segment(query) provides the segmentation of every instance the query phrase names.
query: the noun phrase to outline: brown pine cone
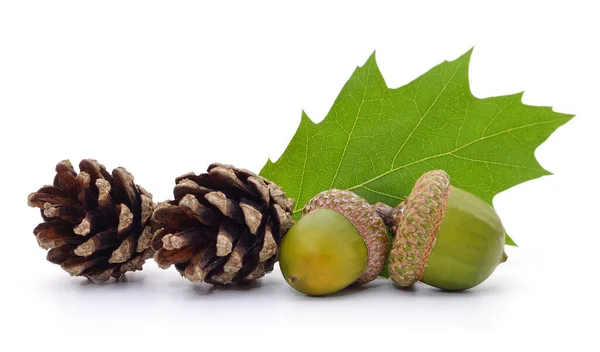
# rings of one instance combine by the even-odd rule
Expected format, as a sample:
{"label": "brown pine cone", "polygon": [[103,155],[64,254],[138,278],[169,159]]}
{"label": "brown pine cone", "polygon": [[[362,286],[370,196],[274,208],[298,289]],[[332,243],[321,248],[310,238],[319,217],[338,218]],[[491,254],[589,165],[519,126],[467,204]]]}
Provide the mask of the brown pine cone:
{"label": "brown pine cone", "polygon": [[143,263],[153,255],[151,243],[153,233],[149,223],[154,206],[151,195],[135,183],[132,175],[121,167],[114,169],[111,175],[97,160],[85,159],[79,163],[80,173],[76,173],[70,161],[66,160],[57,164],[53,186],[45,186],[28,196],[28,205],[40,208],[44,221],[33,230],[40,247],[48,250],[47,260],[60,266],[73,276],[84,276],[95,282],[105,282],[111,277],[119,278],[127,271],[142,270]]}
{"label": "brown pine cone", "polygon": [[193,282],[206,282],[214,284],[226,284],[247,282],[261,277],[272,270],[278,259],[278,250],[283,236],[293,224],[292,215],[294,200],[287,198],[279,186],[247,170],[237,169],[229,165],[213,164],[208,167],[207,173],[196,175],[192,173],[183,175],[177,178],[174,193],[175,200],[158,204],[153,215],[154,221],[163,226],[155,234],[151,245],[156,250],[155,259],[159,266],[164,269],[174,265],[181,275]]}

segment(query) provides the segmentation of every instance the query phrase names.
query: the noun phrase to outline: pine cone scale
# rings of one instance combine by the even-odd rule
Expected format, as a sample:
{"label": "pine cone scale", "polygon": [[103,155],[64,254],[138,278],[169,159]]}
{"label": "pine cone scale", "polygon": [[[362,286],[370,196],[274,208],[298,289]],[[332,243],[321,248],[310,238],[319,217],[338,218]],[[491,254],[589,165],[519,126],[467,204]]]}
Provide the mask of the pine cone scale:
{"label": "pine cone scale", "polygon": [[280,206],[286,212],[292,212],[294,205],[294,201],[286,196],[282,189],[271,182],[268,186],[270,198],[272,199],[274,203]]}
{"label": "pine cone scale", "polygon": [[101,283],[106,281],[110,279],[111,275],[112,276],[116,269],[117,268],[113,266],[106,269],[97,270],[91,271],[91,272],[87,274],[88,278],[91,280],[95,283]]}
{"label": "pine cone scale", "polygon": [[186,266],[184,270],[184,276],[188,279],[193,282],[201,282],[206,276],[210,268],[207,267],[210,262],[215,259],[216,247],[211,243],[199,251],[194,255]]}
{"label": "pine cone scale", "polygon": [[118,247],[117,249],[112,252],[111,256],[108,260],[109,263],[114,264],[123,263],[129,260],[136,250],[137,242],[135,236],[128,236]]}
{"label": "pine cone scale", "polygon": [[54,186],[63,189],[67,195],[71,198],[77,199],[76,198],[79,192],[79,185],[76,179],[76,173],[71,163],[67,160],[63,160],[57,164],[55,170],[57,174],[54,180]]}
{"label": "pine cone scale", "polygon": [[73,228],[73,232],[78,235],[85,236],[89,234],[95,234],[105,228],[105,218],[104,214],[100,211],[96,210],[88,211],[85,216],[78,225]]}
{"label": "pine cone scale", "polygon": [[119,217],[117,229],[117,234],[121,235],[129,233],[133,229],[134,223],[134,216],[130,209],[125,204],[121,204],[118,206],[119,212]]}
{"label": "pine cone scale", "polygon": [[269,224],[267,224],[267,228],[265,229],[265,233],[264,237],[263,246],[259,254],[259,262],[265,262],[277,253],[278,247],[276,242],[274,238]]}
{"label": "pine cone scale", "polygon": [[71,256],[73,255],[73,252],[76,246],[67,244],[56,247],[52,248],[48,251],[46,259],[51,263],[59,265],[67,260]]}
{"label": "pine cone scale", "polygon": [[231,199],[228,199],[224,193],[215,191],[213,192],[207,193],[204,197],[210,204],[217,208],[220,213],[236,221],[241,224],[245,223],[244,222],[243,212],[239,205],[239,203]]}
{"label": "pine cone scale", "polygon": [[200,246],[202,242],[206,242],[207,233],[207,229],[204,227],[196,227],[173,233],[168,233],[162,237],[162,248],[169,250],[179,249],[187,246]]}
{"label": "pine cone scale", "polygon": [[185,263],[191,260],[195,252],[193,246],[189,245],[181,248],[170,250],[163,248],[157,251],[155,255],[155,259],[161,268],[165,269],[175,264]]}
{"label": "pine cone scale", "polygon": [[161,224],[165,227],[177,230],[181,230],[192,227],[197,227],[202,224],[197,220],[188,216],[180,206],[173,205],[168,202],[162,202],[157,205],[152,216],[154,221]]}
{"label": "pine cone scale", "polygon": [[193,195],[200,199],[206,194],[215,191],[211,189],[201,186],[197,183],[193,181],[193,178],[189,179],[185,178],[176,185],[174,189],[174,197],[176,201],[180,201],[184,196],[189,195]]}
{"label": "pine cone scale", "polygon": [[137,245],[136,250],[137,253],[141,253],[149,249],[153,252],[152,245],[152,241],[154,233],[153,234],[152,227],[150,226],[145,226],[140,236],[137,241]]}
{"label": "pine cone scale", "polygon": [[75,224],[79,223],[84,218],[85,214],[85,209],[80,206],[73,206],[61,204],[53,204],[46,202],[41,208],[44,218],[60,218],[68,222]]}
{"label": "pine cone scale", "polygon": [[191,194],[186,194],[179,202],[179,206],[183,211],[187,217],[195,219],[199,222],[205,225],[209,226],[217,222],[216,216],[213,211],[209,208],[201,204],[195,196]]}
{"label": "pine cone scale", "polygon": [[88,257],[97,251],[113,247],[117,242],[117,231],[114,229],[110,229],[92,236],[92,237],[77,247],[74,252],[77,256],[84,257]]}
{"label": "pine cone scale", "polygon": [[264,227],[261,227],[257,234],[253,234],[247,226],[238,230],[240,235],[235,243],[231,241],[231,253],[228,258],[224,256],[227,260],[224,265],[221,273],[217,272],[211,273],[210,282],[221,284],[228,284],[234,282],[245,282],[263,275],[249,278],[248,274],[256,272],[258,266],[265,263],[259,263],[259,252],[263,246],[262,242],[263,231]]}
{"label": "pine cone scale", "polygon": [[221,224],[218,231],[216,245],[216,255],[220,257],[224,257],[232,251],[234,244],[239,238],[243,231],[243,227],[236,222],[228,220],[224,220]]}
{"label": "pine cone scale", "polygon": [[72,230],[70,226],[60,225],[55,225],[44,229],[40,229],[37,233],[35,233],[38,244],[44,249],[50,249],[67,244],[77,246],[82,243],[86,240],[84,237],[76,236]]}
{"label": "pine cone scale", "polygon": [[249,176],[247,180],[248,185],[254,194],[259,196],[263,204],[270,204],[270,193],[268,185],[265,183],[263,178],[256,176]]}
{"label": "pine cone scale", "polygon": [[279,231],[281,231],[285,233],[294,225],[294,222],[291,215],[291,211],[287,211],[278,204],[274,204],[273,209],[275,209],[275,218],[277,219],[277,223],[279,227]]}
{"label": "pine cone scale", "polygon": [[255,205],[247,199],[243,198],[239,203],[239,207],[241,208],[243,215],[244,221],[247,226],[252,234],[256,235],[259,227],[262,224],[264,208],[259,210],[257,205]]}
{"label": "pine cone scale", "polygon": [[219,186],[229,188],[234,188],[238,190],[247,195],[251,195],[250,189],[244,183],[239,180],[237,175],[233,168],[227,167],[225,165],[213,164],[213,167],[209,167],[208,171],[211,179]]}
{"label": "pine cone scale", "polygon": [[97,264],[101,263],[106,258],[100,257],[80,257],[74,256],[76,257],[70,256],[65,262],[61,263],[61,267],[66,271],[72,276],[79,276],[83,274],[83,272]]}
{"label": "pine cone scale", "polygon": [[84,209],[89,210],[94,209],[97,205],[97,200],[95,196],[94,192],[90,187],[90,175],[83,171],[75,177],[79,185],[78,197],[77,198],[79,203],[82,204]]}
{"label": "pine cone scale", "polygon": [[53,205],[63,204],[64,205],[76,206],[79,204],[77,202],[71,199],[64,196],[62,190],[53,190],[54,186],[46,186],[41,189],[37,192],[31,193],[28,199],[28,205],[34,207],[43,208],[46,203]]}

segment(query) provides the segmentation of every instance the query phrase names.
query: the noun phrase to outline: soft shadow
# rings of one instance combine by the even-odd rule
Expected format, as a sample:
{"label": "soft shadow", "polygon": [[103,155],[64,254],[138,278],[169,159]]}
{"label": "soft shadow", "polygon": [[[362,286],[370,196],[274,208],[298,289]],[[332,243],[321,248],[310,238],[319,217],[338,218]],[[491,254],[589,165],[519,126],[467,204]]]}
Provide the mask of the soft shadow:
{"label": "soft shadow", "polygon": [[145,280],[145,276],[141,273],[135,273],[135,275],[130,275],[124,274],[121,278],[117,279],[111,277],[108,281],[101,283],[95,283],[91,280],[87,279],[75,280],[69,280],[71,284],[78,286],[85,289],[96,289],[105,287],[109,287],[112,289],[124,289],[134,287],[140,287],[144,285]]}
{"label": "soft shadow", "polygon": [[396,285],[391,285],[394,289],[407,295],[414,296],[418,295],[425,296],[439,297],[464,296],[464,297],[473,296],[480,294],[487,291],[495,291],[495,287],[483,286],[470,289],[466,290],[458,291],[446,290],[431,286],[419,282],[409,287],[400,287]]}
{"label": "soft shadow", "polygon": [[250,291],[265,286],[261,280],[255,280],[247,283],[224,285],[226,286],[218,285],[214,285],[205,283],[193,284],[191,286],[191,290],[196,294],[201,296],[205,296],[210,295],[217,291],[221,291],[240,292]]}
{"label": "soft shadow", "polygon": [[470,296],[475,294],[477,293],[471,290],[464,290],[458,291],[446,290],[434,287],[428,286],[423,285],[423,287],[421,287],[422,291],[426,291],[430,294],[432,294],[438,296],[444,295],[451,296]]}
{"label": "soft shadow", "polygon": [[417,294],[418,289],[417,289],[415,285],[414,285],[407,287],[402,287],[392,284],[390,286],[397,290],[407,294],[413,295]]}
{"label": "soft shadow", "polygon": [[366,292],[371,291],[379,287],[388,285],[387,281],[374,281],[364,285],[351,285],[338,292],[332,294],[321,296],[312,296],[301,293],[297,291],[290,287],[290,290],[300,296],[307,298],[314,299],[332,299],[350,296],[360,294]]}
{"label": "soft shadow", "polygon": [[338,292],[329,295],[321,296],[315,296],[313,297],[327,299],[344,297],[358,294],[362,292],[368,291],[368,290],[373,288],[374,287],[369,287],[366,285],[362,285],[364,286],[350,286]]}

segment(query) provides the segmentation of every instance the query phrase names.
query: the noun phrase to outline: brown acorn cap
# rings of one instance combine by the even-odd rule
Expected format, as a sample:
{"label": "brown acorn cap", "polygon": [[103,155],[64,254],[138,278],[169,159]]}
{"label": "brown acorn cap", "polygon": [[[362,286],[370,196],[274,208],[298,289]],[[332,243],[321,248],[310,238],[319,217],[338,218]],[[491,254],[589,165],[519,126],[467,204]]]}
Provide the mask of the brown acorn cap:
{"label": "brown acorn cap", "polygon": [[383,268],[386,259],[388,244],[388,237],[386,227],[383,221],[378,215],[373,207],[365,200],[353,192],[335,189],[331,189],[320,193],[307,202],[303,210],[303,216],[322,208],[331,209],[345,216],[355,227],[362,237],[367,247],[368,253],[368,260],[366,269],[354,283],[361,285],[365,284],[376,279]]}
{"label": "brown acorn cap", "polygon": [[402,287],[408,287],[420,280],[423,275],[429,256],[435,244],[437,231],[439,230],[446,208],[447,201],[452,189],[448,174],[442,170],[434,170],[426,173],[417,180],[410,194],[403,203],[403,208],[396,215],[397,228],[389,260],[388,268],[390,277],[395,284]]}

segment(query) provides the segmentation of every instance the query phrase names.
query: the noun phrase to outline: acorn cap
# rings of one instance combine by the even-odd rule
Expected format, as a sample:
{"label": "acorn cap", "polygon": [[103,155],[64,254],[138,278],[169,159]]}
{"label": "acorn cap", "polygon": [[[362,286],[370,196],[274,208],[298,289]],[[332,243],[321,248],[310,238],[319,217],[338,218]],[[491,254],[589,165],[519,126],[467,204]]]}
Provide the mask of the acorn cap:
{"label": "acorn cap", "polygon": [[307,202],[303,210],[303,216],[322,208],[331,209],[345,216],[355,227],[362,237],[367,247],[368,253],[367,268],[355,282],[360,285],[365,284],[376,279],[383,268],[386,259],[388,244],[388,237],[386,227],[383,221],[378,215],[373,207],[365,200],[353,192],[341,190],[331,189],[320,193]]}
{"label": "acorn cap", "polygon": [[447,201],[452,189],[448,174],[441,170],[434,170],[426,173],[417,180],[412,191],[405,201],[401,212],[396,213],[397,228],[389,260],[388,268],[390,277],[395,284],[402,287],[408,287],[420,280],[423,275],[429,257],[436,241],[436,235],[439,229],[446,210]]}

